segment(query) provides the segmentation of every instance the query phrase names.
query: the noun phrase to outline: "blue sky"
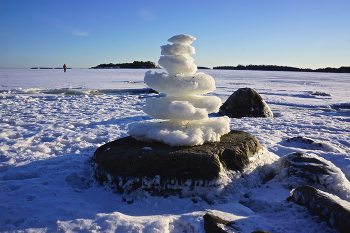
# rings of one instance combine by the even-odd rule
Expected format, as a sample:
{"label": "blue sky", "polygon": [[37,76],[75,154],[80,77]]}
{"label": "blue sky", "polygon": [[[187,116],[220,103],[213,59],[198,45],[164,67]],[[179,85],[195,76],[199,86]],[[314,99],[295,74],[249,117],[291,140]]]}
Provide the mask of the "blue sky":
{"label": "blue sky", "polygon": [[312,68],[350,66],[350,1],[296,0],[217,0],[213,1],[201,0],[171,0],[135,0],[109,1],[105,0],[95,1],[83,0],[57,1],[43,0],[0,0],[0,68],[28,68],[40,66],[53,67],[61,67],[64,63],[73,68],[87,68],[103,63],[123,63],[135,61],[152,61],[157,63],[160,55],[160,46],[168,44],[167,39],[177,34],[187,33],[198,39],[192,44],[196,49],[196,54],[192,56],[198,66],[208,66],[264,64],[292,66],[304,68]]}

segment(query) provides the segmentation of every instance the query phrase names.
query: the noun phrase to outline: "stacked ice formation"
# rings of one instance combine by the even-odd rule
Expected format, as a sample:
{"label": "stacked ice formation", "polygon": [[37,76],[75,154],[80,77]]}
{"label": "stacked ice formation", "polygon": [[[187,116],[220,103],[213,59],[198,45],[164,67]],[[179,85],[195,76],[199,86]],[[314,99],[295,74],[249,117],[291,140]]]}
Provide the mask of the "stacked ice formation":
{"label": "stacked ice formation", "polygon": [[196,73],[197,69],[190,54],[195,54],[195,48],[189,45],[197,38],[186,34],[172,36],[168,41],[174,44],[161,46],[161,56],[158,63],[167,70],[168,73],[151,73],[151,71],[146,72],[144,79],[145,83],[150,87],[159,92],[166,93],[168,96],[161,98],[151,98],[146,100],[146,104],[143,111],[153,118],[164,120],[155,120],[133,123],[129,125],[129,134],[135,138],[142,141],[160,141],[172,146],[187,146],[202,145],[202,143],[220,141],[220,137],[230,131],[229,124],[230,120],[227,116],[212,118],[207,117],[209,113],[218,112],[222,102],[218,97],[212,96],[201,96],[215,90],[215,81],[211,76],[200,72]]}

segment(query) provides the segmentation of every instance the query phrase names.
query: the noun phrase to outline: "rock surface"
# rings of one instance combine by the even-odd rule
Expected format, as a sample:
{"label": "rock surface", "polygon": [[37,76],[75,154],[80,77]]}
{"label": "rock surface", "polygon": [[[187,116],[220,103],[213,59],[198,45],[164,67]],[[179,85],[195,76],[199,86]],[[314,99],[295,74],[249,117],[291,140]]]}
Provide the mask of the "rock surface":
{"label": "rock surface", "polygon": [[322,219],[328,223],[331,227],[338,229],[340,233],[346,233],[350,232],[350,203],[342,200],[335,196],[321,191],[313,187],[309,186],[303,186],[295,189],[291,192],[291,196],[286,200],[292,201],[300,205],[305,206],[310,209],[313,214],[318,215]]}
{"label": "rock surface", "polygon": [[273,114],[269,107],[258,93],[254,90],[250,88],[240,88],[229,97],[226,101],[220,108],[219,115],[225,115],[232,118],[253,117],[273,117]]}
{"label": "rock surface", "polygon": [[206,214],[203,216],[204,220],[204,228],[206,233],[228,233],[229,231],[224,228],[229,228],[229,230],[241,231],[241,229],[237,227],[233,226],[236,224],[233,222],[229,222],[231,221],[224,220],[214,215],[208,214]]}
{"label": "rock surface", "polygon": [[118,189],[123,193],[129,178],[133,179],[132,189],[136,189],[145,185],[145,180],[141,181],[144,177],[148,178],[152,185],[156,183],[159,187],[165,182],[172,180],[173,185],[185,183],[190,179],[195,180],[205,180],[209,181],[218,177],[222,169],[241,171],[249,164],[249,158],[254,155],[263,148],[254,136],[246,132],[233,130],[229,133],[222,136],[220,142],[207,143],[200,146],[184,146],[174,147],[158,142],[149,143],[141,141],[138,141],[130,136],[113,141],[102,146],[97,149],[92,159],[94,166],[95,177],[102,182],[107,181],[116,184]]}
{"label": "rock surface", "polygon": [[313,139],[307,138],[303,136],[299,136],[295,137],[289,138],[282,142],[281,141],[281,145],[291,147],[296,147],[304,149],[313,150],[320,150],[332,152],[338,152],[338,150],[334,147],[324,142],[315,142]]}
{"label": "rock surface", "polygon": [[[214,215],[210,214],[206,214],[203,216],[204,220],[204,228],[206,233],[223,233],[238,232],[242,232],[242,230],[238,227],[236,223],[232,221],[228,221],[220,218]],[[256,230],[258,231],[254,231],[251,233],[269,233],[269,232],[261,230]]]}

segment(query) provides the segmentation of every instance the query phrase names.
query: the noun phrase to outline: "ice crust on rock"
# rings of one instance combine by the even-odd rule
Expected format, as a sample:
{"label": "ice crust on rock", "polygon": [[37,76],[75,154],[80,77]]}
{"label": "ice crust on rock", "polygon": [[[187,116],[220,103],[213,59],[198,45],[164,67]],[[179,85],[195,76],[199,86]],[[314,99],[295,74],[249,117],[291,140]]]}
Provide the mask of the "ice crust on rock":
{"label": "ice crust on rock", "polygon": [[166,93],[166,97],[155,99],[147,99],[146,104],[143,109],[145,113],[154,118],[163,120],[154,120],[135,123],[130,124],[128,133],[136,139],[144,141],[160,141],[172,146],[187,146],[202,145],[203,143],[219,141],[221,136],[231,131],[229,126],[230,120],[228,117],[212,118],[207,117],[209,113],[218,112],[221,105],[221,101],[218,97],[210,96],[200,96],[215,90],[215,80],[209,75],[200,72],[196,73],[198,67],[194,64],[194,60],[189,54],[195,54],[195,48],[189,45],[197,38],[186,34],[172,36],[168,41],[174,44],[161,46],[161,56],[158,63],[166,69],[168,73],[160,73],[148,71],[145,74],[144,80],[147,85],[158,92]]}
{"label": "ice crust on rock", "polygon": [[[112,175],[103,170],[101,164],[95,164],[95,169],[99,171],[97,174],[98,177],[103,176],[107,177],[110,187],[118,188],[118,187],[126,191],[123,195],[126,197],[131,196],[135,197],[144,195],[147,193],[141,190],[149,190],[150,193],[165,193],[175,191],[185,197],[200,197],[205,199],[211,203],[216,203],[220,198],[220,201],[224,201],[223,197],[237,198],[250,189],[258,187],[263,181],[275,171],[275,167],[274,163],[278,160],[278,156],[270,152],[265,147],[250,157],[251,161],[248,166],[241,171],[226,170],[220,162],[221,170],[217,179],[210,180],[200,179],[192,179],[182,180],[175,178],[167,178],[165,183],[163,178],[158,175],[154,177],[148,177],[146,176],[125,178],[127,177]],[[140,181],[142,185],[141,185],[140,189],[135,189]]]}
{"label": "ice crust on rock", "polygon": [[201,145],[207,142],[211,142],[220,141],[220,137],[230,131],[229,123],[230,119],[227,117],[221,117],[219,118],[208,118],[203,120],[193,121],[182,121],[172,120],[166,121],[154,120],[150,120],[146,122],[137,122],[129,125],[129,131],[128,133],[138,140],[151,142],[154,141],[159,141],[172,146],[184,146]]}

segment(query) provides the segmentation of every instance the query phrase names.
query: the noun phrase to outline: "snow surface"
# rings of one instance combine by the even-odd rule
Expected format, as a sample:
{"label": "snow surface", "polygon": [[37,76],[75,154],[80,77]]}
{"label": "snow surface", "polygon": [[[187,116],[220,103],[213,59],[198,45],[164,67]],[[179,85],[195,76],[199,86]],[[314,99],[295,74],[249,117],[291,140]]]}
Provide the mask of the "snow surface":
{"label": "snow surface", "polygon": [[[142,111],[147,98],[159,96],[140,91],[148,88],[143,82],[145,70],[106,70],[72,69],[65,73],[61,70],[0,69],[0,232],[19,231],[40,232],[204,232],[203,214],[209,213],[233,222],[244,232],[251,232],[258,229],[273,232],[336,232],[310,213],[306,208],[285,201],[291,190],[283,188],[277,177],[259,187],[250,187],[250,181],[234,188],[223,197],[205,201],[199,197],[181,198],[175,196],[165,197],[153,197],[144,192],[138,196],[130,197],[115,193],[107,186],[101,186],[92,179],[91,157],[97,148],[107,142],[127,136],[128,123],[152,119]],[[249,87],[255,89],[270,107],[274,114],[274,118],[252,118],[230,119],[230,128],[245,131],[254,135],[267,150],[280,157],[296,151],[311,153],[329,161],[343,172],[346,178],[350,180],[350,100],[350,74],[286,72],[203,70],[206,74],[213,76],[216,82],[216,90],[208,95],[217,97],[224,101],[238,88]],[[286,139],[299,136],[306,137],[330,147],[322,148],[297,142],[285,143]]]}

